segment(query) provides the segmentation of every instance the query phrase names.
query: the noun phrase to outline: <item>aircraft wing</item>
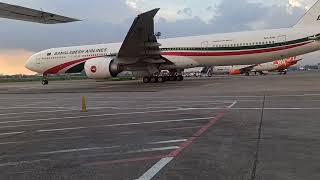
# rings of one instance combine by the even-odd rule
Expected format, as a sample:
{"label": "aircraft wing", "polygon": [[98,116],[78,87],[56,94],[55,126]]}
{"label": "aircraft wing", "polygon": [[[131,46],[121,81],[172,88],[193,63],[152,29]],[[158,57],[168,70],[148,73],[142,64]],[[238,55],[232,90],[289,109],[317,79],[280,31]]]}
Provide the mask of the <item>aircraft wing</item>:
{"label": "aircraft wing", "polygon": [[79,20],[59,15],[41,11],[24,7],[20,6],[13,5],[0,2],[0,18],[5,18],[18,20],[25,21],[40,23],[45,24],[50,24],[67,23],[76,21],[80,21]]}
{"label": "aircraft wing", "polygon": [[139,62],[154,63],[163,63],[167,61],[160,55],[160,48],[158,48],[162,45],[158,43],[155,35],[154,28],[154,17],[160,9],[155,9],[144,13],[137,16],[132,25],[119,51],[117,58],[119,62],[127,64],[131,64]]}
{"label": "aircraft wing", "polygon": [[242,74],[252,71],[254,67],[258,66],[256,65],[248,65],[250,66],[246,66],[239,69],[237,70],[240,70],[241,74]]}

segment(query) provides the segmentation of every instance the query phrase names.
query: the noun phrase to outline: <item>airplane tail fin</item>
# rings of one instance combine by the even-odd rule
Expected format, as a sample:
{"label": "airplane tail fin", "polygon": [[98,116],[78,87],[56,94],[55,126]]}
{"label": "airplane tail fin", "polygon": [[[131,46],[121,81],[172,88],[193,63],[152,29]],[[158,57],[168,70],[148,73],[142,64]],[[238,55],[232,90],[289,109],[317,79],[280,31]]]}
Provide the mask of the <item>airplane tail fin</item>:
{"label": "airplane tail fin", "polygon": [[310,26],[319,26],[320,28],[320,0],[318,0],[307,12],[298,22],[297,24],[292,27],[297,28],[298,28]]}

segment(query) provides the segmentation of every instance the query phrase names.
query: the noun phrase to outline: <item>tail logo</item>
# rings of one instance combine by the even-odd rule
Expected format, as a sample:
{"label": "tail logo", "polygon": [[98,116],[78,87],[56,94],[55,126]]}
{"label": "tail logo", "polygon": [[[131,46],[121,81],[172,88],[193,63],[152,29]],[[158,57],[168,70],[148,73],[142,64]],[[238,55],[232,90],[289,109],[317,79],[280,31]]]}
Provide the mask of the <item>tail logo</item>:
{"label": "tail logo", "polygon": [[320,19],[320,14],[317,19],[318,22]]}

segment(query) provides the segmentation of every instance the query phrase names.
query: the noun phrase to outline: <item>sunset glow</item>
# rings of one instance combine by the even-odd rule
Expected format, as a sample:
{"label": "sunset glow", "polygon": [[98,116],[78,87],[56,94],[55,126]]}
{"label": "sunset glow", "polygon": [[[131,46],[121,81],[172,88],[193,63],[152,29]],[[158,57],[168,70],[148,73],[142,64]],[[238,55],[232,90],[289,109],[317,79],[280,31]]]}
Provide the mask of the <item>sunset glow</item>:
{"label": "sunset glow", "polygon": [[4,49],[1,49],[0,52],[0,74],[9,75],[21,74],[25,74],[29,75],[34,74],[34,73],[28,70],[24,67],[26,60],[34,53],[29,51],[21,49],[12,49],[8,50]]}

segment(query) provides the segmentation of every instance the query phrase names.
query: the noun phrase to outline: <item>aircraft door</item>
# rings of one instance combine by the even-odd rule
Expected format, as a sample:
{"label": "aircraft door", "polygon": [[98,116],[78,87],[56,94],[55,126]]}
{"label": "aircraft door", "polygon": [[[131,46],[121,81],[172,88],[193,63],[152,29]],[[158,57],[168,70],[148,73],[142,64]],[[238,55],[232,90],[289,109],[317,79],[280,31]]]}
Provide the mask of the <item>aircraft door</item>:
{"label": "aircraft door", "polygon": [[207,41],[205,41],[201,43],[201,47],[203,51],[207,52],[208,50],[209,42]]}
{"label": "aircraft door", "polygon": [[[280,35],[282,36],[278,36],[277,39],[277,43],[281,44],[280,45],[280,46],[284,46],[286,43],[287,39],[286,35]],[[283,54],[281,54],[281,58],[285,58],[287,54],[285,49],[284,51],[283,49]]]}
{"label": "aircraft door", "polygon": [[277,37],[277,42],[280,43],[282,44],[280,45],[284,45],[286,41],[286,35],[282,35]]}

